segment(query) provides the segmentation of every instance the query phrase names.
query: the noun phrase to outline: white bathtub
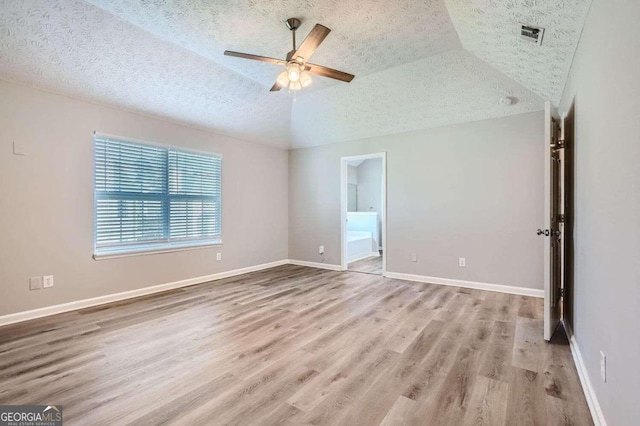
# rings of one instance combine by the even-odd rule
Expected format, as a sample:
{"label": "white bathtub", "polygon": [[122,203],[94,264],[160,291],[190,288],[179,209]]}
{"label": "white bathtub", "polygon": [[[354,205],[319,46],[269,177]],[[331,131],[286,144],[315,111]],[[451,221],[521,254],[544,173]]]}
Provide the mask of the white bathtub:
{"label": "white bathtub", "polygon": [[369,232],[373,240],[373,249],[370,251],[378,251],[381,245],[381,241],[379,235],[379,218],[377,212],[347,212],[347,231],[362,231]]}
{"label": "white bathtub", "polygon": [[374,245],[372,233],[365,231],[347,231],[347,259],[349,263],[372,256],[377,256],[379,255],[378,251],[374,251]]}

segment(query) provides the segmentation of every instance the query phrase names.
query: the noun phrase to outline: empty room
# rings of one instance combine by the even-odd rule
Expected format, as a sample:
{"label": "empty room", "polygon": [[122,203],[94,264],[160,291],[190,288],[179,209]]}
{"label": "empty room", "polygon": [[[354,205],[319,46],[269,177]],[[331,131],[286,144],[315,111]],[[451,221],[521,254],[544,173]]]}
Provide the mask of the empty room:
{"label": "empty room", "polygon": [[315,1],[77,0],[0,0],[0,425],[563,425],[632,426],[640,424],[640,224],[640,3],[636,0],[319,0]]}

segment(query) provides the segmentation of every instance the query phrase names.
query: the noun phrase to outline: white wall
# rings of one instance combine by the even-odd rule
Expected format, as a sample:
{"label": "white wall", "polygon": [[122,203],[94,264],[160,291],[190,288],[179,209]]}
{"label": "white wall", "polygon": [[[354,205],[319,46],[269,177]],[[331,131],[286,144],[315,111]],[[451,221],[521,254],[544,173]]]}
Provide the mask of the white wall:
{"label": "white wall", "polygon": [[[291,259],[319,262],[318,245],[325,245],[325,262],[340,265],[340,157],[387,151],[387,271],[541,289],[543,280],[543,240],[534,233],[543,222],[543,113],[537,112],[496,119],[290,151],[289,156],[290,191],[289,196],[289,255]],[[458,267],[458,257],[467,258],[467,268]],[[411,263],[411,253],[417,253],[419,262]]]}
{"label": "white wall", "polygon": [[378,230],[377,232],[378,238],[373,240],[376,247],[381,248],[382,244],[381,235],[382,237],[381,223],[382,215],[382,159],[367,159],[360,164],[357,168],[358,179],[357,206],[358,211],[363,212],[374,212],[378,213]]}
{"label": "white wall", "polygon": [[[640,424],[640,405],[638,401],[640,386],[640,74],[640,3],[636,0],[594,0],[580,42],[561,104],[561,112],[567,112],[574,101],[575,141],[575,227],[574,231],[575,265],[573,316],[573,331],[594,390],[608,424],[619,426]],[[607,383],[600,379],[600,350],[607,355]]]}
{"label": "white wall", "polygon": [[348,164],[347,169],[347,176],[348,184],[353,184],[357,185],[358,183],[358,168],[354,166]]}
{"label": "white wall", "polygon": [[[0,83],[0,315],[135,289],[285,259],[287,255],[287,231],[288,177],[287,152],[177,125],[151,118],[6,83]],[[223,243],[222,247],[98,261],[93,260],[93,151],[92,134],[94,130],[122,136],[223,153]],[[55,275],[55,288],[29,291],[29,276]],[[12,154],[13,140],[26,148],[26,156],[17,156]],[[222,251],[223,260],[216,263],[215,254]]]}
{"label": "white wall", "polygon": [[347,205],[348,211],[353,212],[357,211],[357,195],[358,175],[358,171],[357,167],[348,164],[347,169],[347,185],[348,183],[347,192]]}

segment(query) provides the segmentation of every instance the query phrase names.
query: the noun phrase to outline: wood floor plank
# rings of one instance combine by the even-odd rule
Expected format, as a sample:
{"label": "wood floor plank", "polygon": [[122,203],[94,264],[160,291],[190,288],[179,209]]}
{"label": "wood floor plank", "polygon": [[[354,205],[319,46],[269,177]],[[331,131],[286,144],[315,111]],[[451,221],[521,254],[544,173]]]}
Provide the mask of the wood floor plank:
{"label": "wood floor plank", "polygon": [[399,426],[408,424],[408,413],[410,413],[413,408],[416,402],[400,395],[394,404],[380,424],[380,426]]}
{"label": "wood floor plank", "polygon": [[514,424],[525,426],[547,425],[546,396],[540,375],[535,372],[513,366],[513,370],[509,387],[509,397],[507,405],[507,424]]}
{"label": "wood floor plank", "polygon": [[476,384],[479,362],[483,355],[488,343],[492,324],[487,321],[477,321],[471,325],[465,341],[455,355],[456,360],[449,370],[444,383],[440,389],[438,395],[431,403],[428,409],[428,424],[441,425],[461,424],[466,411],[469,407],[471,395]]}
{"label": "wood floor plank", "polygon": [[255,424],[267,426],[273,425],[277,425],[281,426],[286,425],[300,425],[304,412],[294,407],[287,403],[283,403],[263,418],[258,419],[254,419]]}
{"label": "wood floor plank", "polygon": [[[356,351],[351,350],[347,351],[339,358],[332,362],[330,366],[321,369],[322,373],[304,388],[287,400],[289,404],[305,412],[309,412],[318,405],[347,379],[355,372],[357,372],[360,365],[378,352],[385,338],[382,332],[375,334],[370,334],[366,342],[357,345],[359,349]],[[311,362],[306,365],[314,365]],[[323,353],[323,358],[327,357]]]}
{"label": "wood floor plank", "polygon": [[381,275],[383,271],[382,262],[382,256],[373,256],[349,263],[348,268],[349,271]]}
{"label": "wood floor plank", "polygon": [[518,317],[516,321],[516,327],[512,357],[512,365],[529,371],[540,372],[543,364],[544,346],[546,344],[542,335],[538,332],[543,325],[542,320],[531,319],[524,317]]}
{"label": "wood floor plank", "polygon": [[492,333],[487,352],[479,372],[479,374],[485,377],[505,382],[509,382],[511,370],[512,362],[515,327],[513,322],[493,321]]}
{"label": "wood floor plank", "polygon": [[[377,424],[383,420],[398,398],[397,392],[389,392],[389,389],[402,389],[415,375],[418,368],[436,344],[446,328],[446,324],[439,321],[429,321],[414,341],[400,357],[395,367],[386,374],[382,375],[360,399],[360,400],[343,420],[343,424]],[[408,406],[403,404],[404,409]]]}
{"label": "wood floor plank", "polygon": [[280,267],[7,326],[0,328],[0,404],[62,404],[67,425],[147,424],[374,425],[427,425],[448,424],[475,425],[527,424],[588,425],[592,422],[566,339],[547,343],[542,338],[542,299],[389,279],[376,275],[284,265]]}
{"label": "wood floor plank", "polygon": [[355,405],[360,395],[364,393],[371,387],[378,377],[384,374],[388,369],[393,368],[399,356],[396,352],[390,351],[383,348],[370,356],[368,361],[358,366],[356,374],[346,378],[340,387],[333,392],[305,417],[305,423],[316,425],[337,424],[341,418],[349,414],[349,409]]}
{"label": "wood floor plank", "polygon": [[543,383],[547,398],[545,398],[549,424],[564,425],[591,425],[593,421],[590,417],[586,400],[583,396],[575,365],[571,361],[571,355],[566,335],[562,333],[556,333],[549,344],[545,345],[544,368],[544,379]]}
{"label": "wood floor plank", "polygon": [[509,390],[508,383],[481,376],[479,376],[474,386],[473,391],[461,424],[479,426],[487,426],[502,425],[506,424],[506,413]]}

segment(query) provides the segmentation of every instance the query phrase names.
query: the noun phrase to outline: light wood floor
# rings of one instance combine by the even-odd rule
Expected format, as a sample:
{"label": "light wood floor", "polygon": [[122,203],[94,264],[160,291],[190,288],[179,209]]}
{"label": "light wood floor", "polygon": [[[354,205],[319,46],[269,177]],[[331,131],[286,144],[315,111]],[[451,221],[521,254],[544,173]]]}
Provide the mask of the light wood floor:
{"label": "light wood floor", "polygon": [[591,421],[566,341],[547,344],[542,340],[541,299],[387,279],[374,275],[287,266],[0,328],[0,404],[62,404],[66,425],[238,424],[451,425],[590,425]]}
{"label": "light wood floor", "polygon": [[383,270],[382,265],[382,256],[372,256],[349,264],[347,269],[350,271],[382,275]]}

